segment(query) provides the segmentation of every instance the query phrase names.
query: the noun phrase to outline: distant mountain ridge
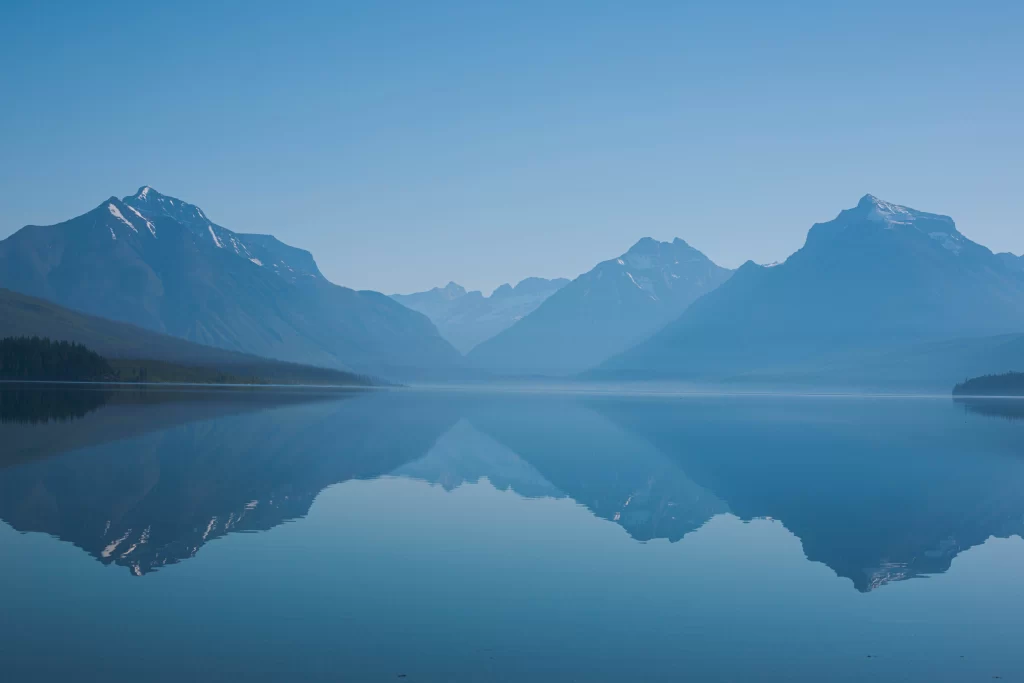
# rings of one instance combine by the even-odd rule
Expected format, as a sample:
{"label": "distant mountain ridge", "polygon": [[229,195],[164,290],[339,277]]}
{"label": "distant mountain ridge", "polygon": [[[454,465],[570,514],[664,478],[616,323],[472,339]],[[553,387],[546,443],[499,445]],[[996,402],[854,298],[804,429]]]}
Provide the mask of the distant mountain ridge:
{"label": "distant mountain ridge", "polygon": [[678,238],[671,242],[661,242],[645,237],[619,257],[607,260],[577,278],[544,301],[536,310],[497,336],[482,343],[468,354],[469,361],[476,367],[498,374],[566,375],[586,370],[641,341],[677,316],[698,298],[722,284],[730,277],[731,271],[716,265],[702,253]]}
{"label": "distant mountain ridge", "polygon": [[1004,264],[1013,269],[1024,270],[1024,256],[1020,256],[1007,252],[1006,252],[996,254],[997,257],[1001,259]]}
{"label": "distant mountain ridge", "polygon": [[469,291],[454,282],[450,282],[444,287],[406,295],[396,294],[391,297],[406,306],[427,316],[437,327],[442,336],[463,353],[467,353],[480,343],[496,335],[536,309],[550,296],[569,283],[566,278],[548,279],[532,277],[521,281],[514,287],[506,283],[497,288],[488,298],[479,291]]}
{"label": "distant mountain ridge", "polygon": [[1024,272],[961,234],[950,217],[914,210],[867,195],[853,208],[841,212],[836,219],[812,226],[804,246],[782,263],[770,268],[746,262],[727,283],[699,301],[654,336],[602,365],[591,376],[713,379],[767,371],[782,372],[805,370],[809,363],[841,362],[852,352],[876,352],[957,338],[988,337],[1024,332]]}
{"label": "distant mountain ridge", "polygon": [[442,339],[429,319],[376,292],[359,292],[332,284],[321,274],[309,252],[289,246],[270,236],[236,233],[212,222],[203,209],[145,186],[122,201],[113,196],[82,216],[51,227],[29,226],[0,242],[0,286],[49,300],[69,308],[216,347],[284,360],[397,378],[452,369],[460,363],[459,353]]}

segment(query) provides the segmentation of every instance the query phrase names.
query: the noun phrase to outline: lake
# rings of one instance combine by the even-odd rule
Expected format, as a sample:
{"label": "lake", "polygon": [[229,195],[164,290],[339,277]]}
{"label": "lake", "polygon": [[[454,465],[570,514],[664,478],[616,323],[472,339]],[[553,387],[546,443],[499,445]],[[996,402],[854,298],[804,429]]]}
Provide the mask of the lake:
{"label": "lake", "polygon": [[1024,680],[1024,402],[955,402],[947,397],[688,396],[401,390],[338,393],[312,390],[2,386],[0,400],[0,681],[295,681],[962,681]]}

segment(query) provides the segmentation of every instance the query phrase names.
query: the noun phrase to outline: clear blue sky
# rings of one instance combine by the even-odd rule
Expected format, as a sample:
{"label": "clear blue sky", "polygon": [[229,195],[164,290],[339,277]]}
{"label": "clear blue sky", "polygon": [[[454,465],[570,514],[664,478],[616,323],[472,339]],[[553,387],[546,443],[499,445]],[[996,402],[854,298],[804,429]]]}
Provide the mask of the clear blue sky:
{"label": "clear blue sky", "polygon": [[217,223],[241,232],[268,232],[313,252],[326,276],[343,285],[400,293],[455,281],[484,290],[531,275],[572,277],[622,252],[641,236],[682,237],[725,266],[780,260],[800,246],[811,223],[830,219],[867,192],[917,208],[952,215],[966,235],[998,251],[1024,252],[1024,3],[1018,2],[793,2],[504,2],[217,3],[35,3],[7,0],[0,11],[0,238],[27,224],[49,224],[80,214],[112,194],[125,195],[145,184],[200,205]]}

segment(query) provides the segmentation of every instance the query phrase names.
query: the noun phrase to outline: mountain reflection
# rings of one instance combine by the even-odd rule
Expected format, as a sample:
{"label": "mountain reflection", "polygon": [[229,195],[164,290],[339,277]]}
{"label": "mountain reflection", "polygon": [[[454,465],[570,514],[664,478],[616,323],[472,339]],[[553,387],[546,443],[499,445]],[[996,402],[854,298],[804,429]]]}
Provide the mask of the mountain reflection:
{"label": "mountain reflection", "polygon": [[750,398],[665,400],[640,398],[474,397],[387,391],[350,394],[150,392],[142,398],[114,395],[73,423],[4,424],[2,435],[10,451],[0,462],[0,518],[18,530],[44,532],[71,542],[104,563],[121,565],[140,575],[194,556],[206,542],[233,532],[261,531],[306,515],[318,492],[336,483],[388,475],[422,480],[449,490],[480,480],[527,498],[568,497],[640,541],[678,541],[716,515],[729,512],[743,519],[776,517],[801,540],[808,559],[824,563],[864,592],[895,580],[946,571],[956,554],[991,537],[1024,532],[1024,460],[1018,457],[1019,425],[967,415],[954,405],[927,401]]}
{"label": "mountain reflection", "polygon": [[573,399],[550,398],[542,400],[477,402],[467,411],[474,425],[521,456],[557,488],[599,517],[618,523],[635,539],[645,541],[660,538],[676,541],[701,526],[714,515],[728,511],[728,505],[711,492],[693,482],[681,468],[647,441],[620,428],[604,417]]}
{"label": "mountain reflection", "polygon": [[987,420],[964,420],[952,403],[923,400],[880,399],[748,398],[673,402],[642,400],[622,403],[594,402],[595,410],[657,446],[699,483],[727,501],[732,512],[744,519],[767,517],[778,519],[801,540],[808,560],[823,562],[864,592],[895,580],[947,571],[954,556],[992,536],[1004,537],[1024,533],[1024,461],[1019,456],[1019,431],[1013,426]]}
{"label": "mountain reflection", "polygon": [[[412,406],[408,395],[385,393],[356,396],[294,393],[275,397],[264,393],[257,396],[193,395],[183,402],[132,404],[128,414],[109,407],[111,414],[94,413],[98,421],[83,434],[64,435],[55,445],[43,429],[36,432],[44,446],[33,460],[0,469],[0,517],[19,531],[42,531],[73,543],[101,561],[126,566],[137,576],[195,555],[204,543],[233,531],[261,531],[305,515],[316,495],[328,485],[355,478],[373,478],[398,467],[414,454],[423,452],[458,418],[445,404]],[[127,435],[121,440],[58,454],[65,442],[90,442],[93,429],[118,430]],[[408,414],[399,431],[383,416],[398,413]]]}

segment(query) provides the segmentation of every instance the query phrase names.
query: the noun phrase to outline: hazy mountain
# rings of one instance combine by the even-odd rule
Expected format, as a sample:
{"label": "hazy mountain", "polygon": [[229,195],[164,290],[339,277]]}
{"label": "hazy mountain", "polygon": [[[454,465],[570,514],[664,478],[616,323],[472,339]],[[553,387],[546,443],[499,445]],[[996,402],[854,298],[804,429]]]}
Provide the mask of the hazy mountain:
{"label": "hazy mountain", "polygon": [[670,243],[643,238],[622,256],[601,263],[552,295],[532,313],[508,329],[472,350],[468,356],[474,365],[500,374],[569,374],[587,369],[645,339],[688,307],[691,303],[729,278],[731,271],[718,266],[679,238]]}
{"label": "hazy mountain", "polygon": [[999,258],[1008,266],[1017,270],[1024,270],[1024,256],[1018,256],[1008,252],[995,254]]}
{"label": "hazy mountain", "polygon": [[463,418],[441,437],[424,456],[393,471],[392,475],[421,480],[440,485],[449,492],[466,483],[476,483],[486,478],[498,490],[512,490],[521,496],[533,498],[540,497],[561,498],[565,495],[544,478],[535,468],[515,453],[478,430]]}
{"label": "hazy mountain", "polygon": [[462,353],[467,353],[480,343],[496,335],[536,309],[550,296],[569,283],[568,279],[527,278],[514,287],[508,284],[501,285],[487,298],[479,291],[467,291],[461,286],[453,282],[442,288],[434,288],[428,291],[405,295],[396,294],[391,297],[406,306],[427,316],[437,327],[443,337]]}
{"label": "hazy mountain", "polygon": [[125,322],[208,345],[286,360],[390,376],[406,376],[427,368],[447,368],[460,361],[458,353],[442,339],[428,319],[375,292],[355,291],[329,283],[320,273],[311,255],[268,236],[236,233],[213,223],[200,208],[145,187],[123,201],[112,197],[82,216],[51,227],[28,226],[0,243],[0,286],[44,298],[83,312]]}
{"label": "hazy mountain", "polygon": [[367,379],[336,369],[329,369],[275,360],[198,344],[135,326],[77,312],[42,299],[0,289],[0,337],[35,336],[79,343],[109,359],[156,360],[183,366],[205,368],[245,377],[255,376],[271,382],[325,382],[342,384],[365,383]]}
{"label": "hazy mountain", "polygon": [[804,246],[781,264],[768,268],[748,262],[722,287],[702,299],[650,339],[604,364],[594,375],[645,377],[721,377],[753,372],[805,371],[811,365],[824,366],[835,363],[851,368],[851,354],[872,354],[940,341],[1024,332],[1024,272],[958,232],[951,218],[892,205],[867,194],[853,209],[842,211],[834,221],[813,225]]}
{"label": "hazy mountain", "polygon": [[[465,413],[472,426],[515,454],[545,481],[586,508],[594,515],[620,525],[636,540],[647,541],[660,538],[675,542],[702,526],[715,515],[729,512],[728,505],[712,492],[696,484],[678,464],[665,456],[649,442],[623,430],[598,413],[581,404],[577,398],[561,396],[534,396],[467,402]],[[516,481],[510,486],[518,492]]]}

